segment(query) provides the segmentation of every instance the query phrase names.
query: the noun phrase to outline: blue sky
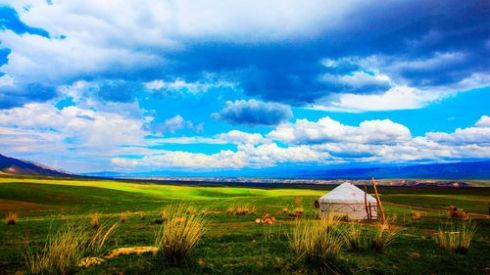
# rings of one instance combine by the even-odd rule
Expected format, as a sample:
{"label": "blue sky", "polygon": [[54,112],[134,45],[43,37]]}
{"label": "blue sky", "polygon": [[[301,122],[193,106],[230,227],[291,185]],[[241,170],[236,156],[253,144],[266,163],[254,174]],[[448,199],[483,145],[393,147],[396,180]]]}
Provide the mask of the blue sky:
{"label": "blue sky", "polygon": [[265,168],[283,169],[396,164],[482,160],[490,158],[490,8],[486,1],[341,1],[228,1],[126,1],[102,3],[98,1],[17,1],[0,3],[0,153],[43,163],[54,167],[78,173],[100,171],[145,172],[187,171],[192,172],[235,171]]}

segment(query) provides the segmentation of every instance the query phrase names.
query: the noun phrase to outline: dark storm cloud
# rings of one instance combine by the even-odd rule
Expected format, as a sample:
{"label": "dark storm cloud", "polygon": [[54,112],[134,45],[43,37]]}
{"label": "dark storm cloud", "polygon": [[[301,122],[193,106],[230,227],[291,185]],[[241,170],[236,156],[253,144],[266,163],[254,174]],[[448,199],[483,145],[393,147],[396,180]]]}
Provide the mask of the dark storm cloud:
{"label": "dark storm cloud", "polygon": [[[269,101],[276,101],[299,105],[313,102],[317,99],[330,93],[346,92],[351,93],[374,93],[386,90],[390,87],[388,83],[366,83],[354,86],[342,81],[342,76],[351,76],[357,72],[371,73],[370,70],[376,69],[398,82],[420,88],[433,86],[442,87],[456,83],[476,73],[487,73],[490,69],[490,19],[489,5],[482,1],[403,1],[362,7],[353,11],[338,27],[325,33],[318,39],[247,45],[212,43],[195,44],[184,51],[169,55],[169,59],[173,61],[170,71],[176,75],[183,75],[192,80],[203,71],[219,73],[237,81],[248,95],[257,96]],[[355,62],[374,55],[377,59],[376,68],[362,67]],[[335,66],[327,67],[321,63],[326,58],[339,61]]]}

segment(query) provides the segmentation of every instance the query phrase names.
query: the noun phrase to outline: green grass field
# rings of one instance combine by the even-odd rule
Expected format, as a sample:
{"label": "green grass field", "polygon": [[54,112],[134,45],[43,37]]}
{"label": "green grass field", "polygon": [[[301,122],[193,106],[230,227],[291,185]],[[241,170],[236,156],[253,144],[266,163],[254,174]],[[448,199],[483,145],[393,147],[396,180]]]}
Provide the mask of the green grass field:
{"label": "green grass field", "polygon": [[[288,236],[293,219],[281,212],[283,208],[291,206],[296,198],[302,198],[306,218],[315,216],[313,202],[330,189],[320,190],[278,188],[278,189],[226,187],[205,187],[133,183],[105,180],[69,180],[1,177],[0,182],[0,213],[3,217],[9,212],[17,212],[20,218],[15,225],[0,224],[0,273],[12,274],[18,271],[25,272],[23,257],[27,248],[39,250],[43,247],[47,234],[66,222],[76,222],[89,224],[89,214],[95,212],[103,213],[102,220],[118,222],[120,212],[129,211],[129,219],[119,227],[107,244],[107,249],[122,247],[153,245],[155,233],[161,225],[155,223],[162,208],[181,203],[208,210],[205,218],[207,223],[205,235],[192,254],[192,260],[180,265],[172,265],[149,254],[121,256],[89,268],[75,268],[74,272],[84,274],[140,274],[144,272],[148,274],[190,274],[194,273],[229,274],[313,273],[317,271],[297,262],[289,249]],[[345,272],[371,274],[490,274],[490,220],[475,217],[478,229],[468,255],[453,254],[436,247],[433,237],[440,224],[448,222],[446,207],[451,204],[480,215],[488,214],[488,205],[490,198],[490,188],[467,189],[387,187],[379,189],[388,215],[397,215],[396,224],[403,229],[398,239],[382,254],[366,251],[357,253],[342,251],[340,257],[346,266]],[[255,215],[231,216],[226,213],[227,207],[245,202],[257,208]],[[264,211],[276,217],[277,223],[270,225],[255,224],[255,220]],[[410,215],[413,210],[421,211],[422,219],[411,221]]]}

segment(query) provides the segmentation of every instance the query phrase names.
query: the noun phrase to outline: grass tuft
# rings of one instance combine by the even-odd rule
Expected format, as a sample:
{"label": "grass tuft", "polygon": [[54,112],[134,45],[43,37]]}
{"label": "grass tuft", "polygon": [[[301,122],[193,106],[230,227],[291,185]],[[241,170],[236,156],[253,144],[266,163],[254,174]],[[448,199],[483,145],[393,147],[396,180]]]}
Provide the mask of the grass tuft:
{"label": "grass tuft", "polygon": [[365,233],[362,229],[359,223],[347,223],[342,225],[342,227],[343,227],[341,231],[346,245],[348,250],[352,252],[357,252],[365,248],[367,248],[368,244],[367,246],[368,241]]}
{"label": "grass tuft", "polygon": [[436,243],[442,248],[448,251],[455,253],[459,253],[463,254],[467,253],[470,247],[473,238],[477,228],[475,224],[471,220],[464,222],[460,222],[451,224],[444,227],[441,226],[436,234],[435,239]]}
{"label": "grass tuft", "polygon": [[168,212],[172,213],[167,217],[167,221],[162,225],[157,234],[155,242],[159,249],[159,255],[163,255],[170,263],[179,264],[188,259],[193,249],[201,239],[205,228],[205,222],[202,215],[198,214],[189,214],[188,207],[182,206],[176,206],[173,210]]}
{"label": "grass tuft", "polygon": [[236,205],[229,207],[226,211],[228,214],[233,215],[238,215],[236,216],[252,214],[256,212],[256,208],[254,205],[246,204],[242,204],[240,205]]}
{"label": "grass tuft", "polygon": [[32,251],[28,250],[25,255],[25,260],[28,271],[34,274],[67,274],[73,266],[76,266],[83,255],[88,235],[87,231],[79,226],[64,226],[54,234],[48,237],[43,250],[38,253],[33,253]]}
{"label": "grass tuft", "polygon": [[95,213],[90,214],[90,224],[93,229],[97,229],[101,226],[100,213],[95,212]]}
{"label": "grass tuft", "polygon": [[104,252],[103,250],[106,243],[110,236],[114,233],[118,226],[118,225],[119,224],[115,223],[111,225],[107,224],[102,224],[95,230],[93,234],[89,236],[87,244],[87,250],[90,254],[95,255],[100,255]]}
{"label": "grass tuft", "polygon": [[83,257],[89,254],[99,256],[104,252],[104,247],[108,239],[114,232],[118,225],[116,222],[111,226],[103,223],[96,231],[90,230],[85,226],[77,225],[64,225],[56,233],[49,234],[42,250],[34,253],[31,249],[27,250],[24,256],[27,269],[30,273],[37,274],[66,274],[70,273],[71,269],[79,264]]}
{"label": "grass tuft", "polygon": [[126,210],[126,212],[121,212],[119,216],[119,219],[120,223],[125,223],[128,219],[129,214]]}
{"label": "grass tuft", "polygon": [[342,234],[336,224],[332,222],[334,220],[328,220],[315,221],[297,220],[294,224],[290,233],[288,236],[290,247],[297,259],[303,261],[308,264],[318,265],[322,268],[326,268],[334,273],[337,268],[338,260],[338,255],[342,248],[343,242]]}
{"label": "grass tuft", "polygon": [[395,239],[399,237],[400,230],[397,230],[391,226],[392,222],[394,222],[394,217],[387,219],[385,223],[382,223],[376,226],[374,233],[371,240],[371,246],[375,252],[381,253],[391,244],[392,244]]}
{"label": "grass tuft", "polygon": [[18,218],[18,214],[13,212],[10,212],[6,215],[5,220],[6,224],[9,225],[15,225],[17,222]]}

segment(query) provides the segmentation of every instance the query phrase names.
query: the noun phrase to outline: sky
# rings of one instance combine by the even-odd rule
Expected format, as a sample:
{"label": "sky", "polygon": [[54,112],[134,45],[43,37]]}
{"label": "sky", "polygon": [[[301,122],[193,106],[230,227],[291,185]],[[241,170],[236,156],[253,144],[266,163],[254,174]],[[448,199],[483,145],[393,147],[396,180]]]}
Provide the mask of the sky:
{"label": "sky", "polygon": [[102,171],[136,172],[201,171],[235,171],[265,168],[290,170],[296,167],[316,169],[325,167],[427,163],[490,160],[490,5],[488,1],[357,0],[335,1],[314,0],[224,1],[181,0],[101,1],[92,0],[46,1],[0,0],[0,154],[37,162],[74,173]]}

